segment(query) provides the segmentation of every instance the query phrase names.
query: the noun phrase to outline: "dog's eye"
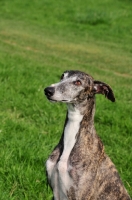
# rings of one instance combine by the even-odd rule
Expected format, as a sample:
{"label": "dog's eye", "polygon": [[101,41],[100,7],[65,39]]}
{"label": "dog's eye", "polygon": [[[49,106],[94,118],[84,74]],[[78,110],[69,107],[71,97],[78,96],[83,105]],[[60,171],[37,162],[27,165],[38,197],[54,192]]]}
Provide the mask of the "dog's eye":
{"label": "dog's eye", "polygon": [[74,82],[75,85],[80,86],[82,84],[80,80],[78,80]]}

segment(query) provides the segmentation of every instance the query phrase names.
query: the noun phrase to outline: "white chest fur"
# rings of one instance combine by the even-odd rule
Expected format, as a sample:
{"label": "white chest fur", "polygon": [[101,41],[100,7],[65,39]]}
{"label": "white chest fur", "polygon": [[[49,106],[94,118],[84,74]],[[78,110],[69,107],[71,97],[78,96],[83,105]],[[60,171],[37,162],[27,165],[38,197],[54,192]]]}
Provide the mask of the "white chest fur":
{"label": "white chest fur", "polygon": [[70,105],[68,107],[68,120],[66,126],[64,130],[64,147],[63,152],[58,163],[57,170],[58,168],[58,177],[60,189],[59,195],[60,197],[60,199],[67,199],[67,192],[71,186],[73,184],[68,172],[68,160],[71,152],[75,144],[76,140],[76,134],[78,133],[80,126],[80,122],[81,122],[83,117],[78,110]]}
{"label": "white chest fur", "polygon": [[48,175],[49,179],[50,179],[53,190],[55,200],[67,200],[67,192],[69,189],[73,184],[71,177],[69,176],[68,169],[68,160],[71,152],[75,144],[76,140],[76,134],[78,133],[80,126],[80,122],[82,121],[83,115],[80,114],[79,110],[78,110],[71,105],[69,103],[68,108],[68,120],[64,130],[64,148],[62,154],[58,163],[56,164],[54,163],[49,159],[46,164]]}

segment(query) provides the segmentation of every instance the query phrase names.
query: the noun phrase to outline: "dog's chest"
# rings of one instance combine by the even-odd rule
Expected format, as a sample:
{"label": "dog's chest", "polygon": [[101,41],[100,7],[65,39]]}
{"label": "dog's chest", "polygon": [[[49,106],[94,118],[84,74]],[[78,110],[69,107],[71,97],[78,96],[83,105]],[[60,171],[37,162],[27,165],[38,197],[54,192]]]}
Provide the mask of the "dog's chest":
{"label": "dog's chest", "polygon": [[78,112],[80,111],[76,110],[69,109],[68,112],[68,120],[64,130],[64,148],[57,167],[58,169],[58,178],[60,185],[60,194],[61,198],[66,199],[64,198],[68,195],[66,194],[69,189],[73,184],[71,177],[70,178],[68,170],[69,172],[70,167],[68,164],[68,160],[71,152],[76,142],[76,134],[78,133],[80,126],[80,122],[82,121],[82,117],[84,117]]}
{"label": "dog's chest", "polygon": [[[67,200],[67,193],[71,186],[73,186],[73,182],[69,174],[69,171],[72,166],[69,166],[68,161],[70,154],[76,142],[76,136],[79,130],[80,126],[80,121],[81,123],[83,116],[78,112],[80,111],[76,110],[69,109],[68,112],[68,119],[66,125],[64,129],[64,141],[63,139],[64,146],[62,154],[57,164],[56,163],[54,167],[51,167],[52,170],[48,172],[50,174],[51,179],[51,183],[53,183],[54,196],[58,196],[61,199]],[[53,164],[49,162],[50,166],[51,165]],[[50,170],[50,167],[49,168]]]}

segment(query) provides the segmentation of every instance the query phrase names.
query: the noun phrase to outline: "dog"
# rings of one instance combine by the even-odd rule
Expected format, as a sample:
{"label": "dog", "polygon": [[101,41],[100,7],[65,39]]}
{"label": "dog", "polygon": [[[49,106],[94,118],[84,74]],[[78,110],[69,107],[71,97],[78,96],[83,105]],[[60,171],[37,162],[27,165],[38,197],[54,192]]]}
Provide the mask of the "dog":
{"label": "dog", "polygon": [[67,113],[63,132],[59,142],[49,157],[46,163],[47,178],[53,192],[53,199],[56,200],[131,200],[124,186],[114,165],[110,159],[105,153],[103,144],[96,132],[94,125],[95,101],[95,94],[103,94],[109,100],[113,102],[115,101],[114,93],[109,85],[103,82],[94,80],[93,77],[83,72],[74,70],[69,70],[71,71],[66,71],[62,74],[60,82],[54,84],[44,89],[45,94],[50,101],[55,102],[63,102],[67,104]]}

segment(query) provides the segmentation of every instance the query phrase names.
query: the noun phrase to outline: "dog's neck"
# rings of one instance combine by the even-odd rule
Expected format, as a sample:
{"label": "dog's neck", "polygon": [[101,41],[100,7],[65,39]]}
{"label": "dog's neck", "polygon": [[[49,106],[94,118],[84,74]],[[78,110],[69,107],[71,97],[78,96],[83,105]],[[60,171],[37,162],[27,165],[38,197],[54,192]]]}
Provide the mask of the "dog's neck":
{"label": "dog's neck", "polygon": [[60,160],[67,162],[68,159],[72,149],[74,147],[76,140],[76,134],[78,133],[83,116],[78,109],[74,106],[70,104],[68,104],[68,110],[66,122],[64,127],[63,142],[63,152],[61,157]]}
{"label": "dog's neck", "polygon": [[81,103],[75,105],[71,104],[68,104],[68,109],[66,121],[64,128],[63,139],[63,152],[61,156],[60,160],[67,161],[72,150],[76,142],[77,137],[76,137],[82,125],[82,128],[84,123],[84,128],[86,124],[90,127],[86,127],[91,129],[93,127],[94,115],[94,102],[90,103],[83,102],[81,106]]}
{"label": "dog's neck", "polygon": [[81,102],[76,104],[68,105],[68,113],[70,110],[70,108],[78,110],[78,111],[82,116],[83,114],[83,118],[82,121],[87,122],[88,126],[94,126],[94,122],[95,106],[95,98],[88,98],[90,99],[85,99],[85,100]]}

